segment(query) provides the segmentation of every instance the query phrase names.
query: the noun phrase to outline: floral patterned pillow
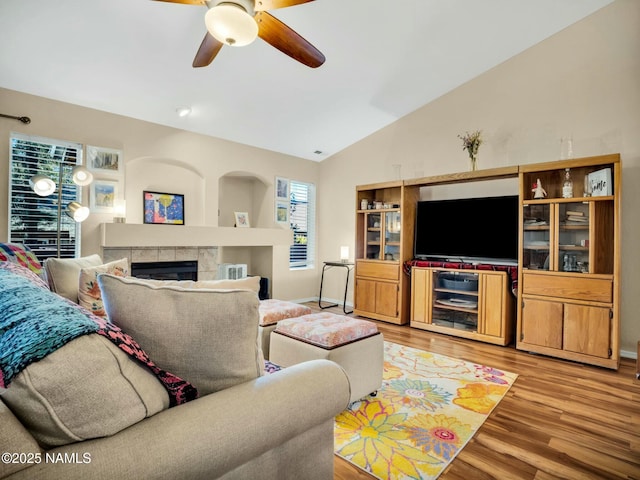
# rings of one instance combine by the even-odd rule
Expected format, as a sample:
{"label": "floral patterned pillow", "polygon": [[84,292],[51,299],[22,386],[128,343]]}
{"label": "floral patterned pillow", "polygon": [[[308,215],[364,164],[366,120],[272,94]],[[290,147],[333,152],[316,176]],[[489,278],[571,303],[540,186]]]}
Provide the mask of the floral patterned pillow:
{"label": "floral patterned pillow", "polygon": [[97,280],[98,274],[106,273],[121,277],[125,277],[129,276],[129,267],[127,258],[123,258],[106,264],[94,267],[80,269],[78,297],[79,304],[98,316],[103,317],[107,316],[103,305],[102,296]]}

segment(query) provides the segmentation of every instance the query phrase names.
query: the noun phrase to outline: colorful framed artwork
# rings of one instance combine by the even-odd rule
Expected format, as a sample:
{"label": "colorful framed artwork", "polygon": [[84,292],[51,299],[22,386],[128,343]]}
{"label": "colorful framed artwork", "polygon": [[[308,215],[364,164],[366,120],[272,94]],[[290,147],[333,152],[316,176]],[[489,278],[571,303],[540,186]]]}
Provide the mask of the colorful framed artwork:
{"label": "colorful framed artwork", "polygon": [[111,175],[122,175],[124,162],[122,152],[123,151],[114,149],[92,146],[86,145],[86,165],[88,169],[96,173]]}
{"label": "colorful framed artwork", "polygon": [[276,201],[275,208],[276,208],[275,213],[275,219],[277,223],[289,226],[289,202]]}
{"label": "colorful framed artwork", "polygon": [[178,194],[166,193],[147,191],[143,191],[143,210],[144,214],[143,221],[146,224],[159,224],[184,225],[185,218],[184,211],[184,194]]}
{"label": "colorful framed artwork", "polygon": [[276,177],[275,186],[275,196],[277,200],[289,201],[289,180],[285,178]]}
{"label": "colorful framed artwork", "polygon": [[237,227],[246,228],[250,227],[249,217],[248,212],[234,212],[235,218],[235,226]]}
{"label": "colorful framed artwork", "polygon": [[118,198],[118,189],[119,185],[117,181],[98,180],[94,180],[90,187],[90,209],[92,213],[112,213],[114,210],[115,203]]}

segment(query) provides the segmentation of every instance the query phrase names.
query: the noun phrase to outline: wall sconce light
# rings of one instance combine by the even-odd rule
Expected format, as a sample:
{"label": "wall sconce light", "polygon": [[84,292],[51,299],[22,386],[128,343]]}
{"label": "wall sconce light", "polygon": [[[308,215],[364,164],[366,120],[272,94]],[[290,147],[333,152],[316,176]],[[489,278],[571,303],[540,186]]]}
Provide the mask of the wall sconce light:
{"label": "wall sconce light", "polygon": [[114,212],[113,223],[126,223],[126,200],[114,200]]}
{"label": "wall sconce light", "polygon": [[347,263],[349,259],[349,247],[347,246],[341,246],[340,249],[340,259],[342,263]]}

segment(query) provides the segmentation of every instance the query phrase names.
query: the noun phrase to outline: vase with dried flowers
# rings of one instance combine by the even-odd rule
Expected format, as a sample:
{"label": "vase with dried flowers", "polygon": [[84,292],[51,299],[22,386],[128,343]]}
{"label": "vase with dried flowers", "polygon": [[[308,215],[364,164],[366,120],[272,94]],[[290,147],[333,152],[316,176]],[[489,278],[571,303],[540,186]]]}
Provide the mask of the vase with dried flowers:
{"label": "vase with dried flowers", "polygon": [[471,161],[471,168],[473,171],[477,170],[477,156],[480,144],[482,144],[481,132],[482,131],[478,130],[471,133],[467,132],[464,136],[458,135],[458,138],[462,139],[463,145],[463,150],[467,150],[469,156]]}

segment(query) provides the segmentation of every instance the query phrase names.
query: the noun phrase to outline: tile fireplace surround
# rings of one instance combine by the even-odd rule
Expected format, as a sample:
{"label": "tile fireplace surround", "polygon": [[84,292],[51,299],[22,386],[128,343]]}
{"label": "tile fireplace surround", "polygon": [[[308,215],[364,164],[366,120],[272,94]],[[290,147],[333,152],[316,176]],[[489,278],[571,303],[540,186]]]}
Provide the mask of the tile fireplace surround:
{"label": "tile fireplace surround", "polygon": [[136,262],[144,263],[149,262],[178,261],[198,261],[198,280],[212,280],[216,279],[218,263],[218,247],[103,247],[103,251],[102,255],[105,262],[109,262],[123,258],[127,258],[130,264]]}

